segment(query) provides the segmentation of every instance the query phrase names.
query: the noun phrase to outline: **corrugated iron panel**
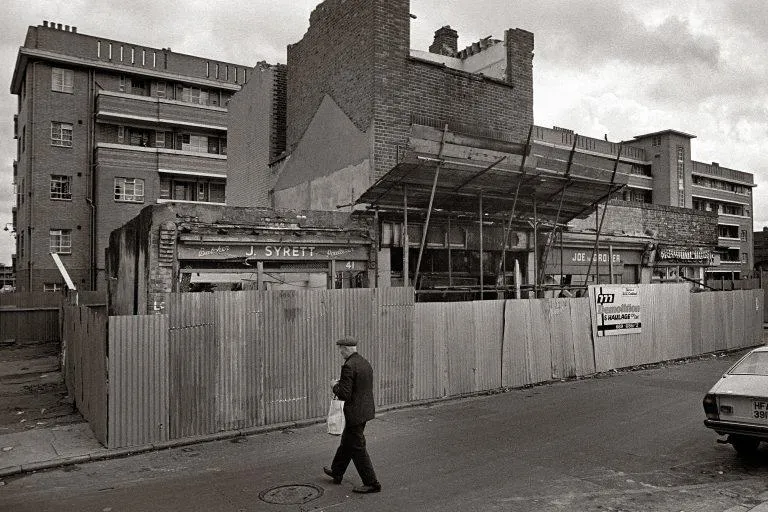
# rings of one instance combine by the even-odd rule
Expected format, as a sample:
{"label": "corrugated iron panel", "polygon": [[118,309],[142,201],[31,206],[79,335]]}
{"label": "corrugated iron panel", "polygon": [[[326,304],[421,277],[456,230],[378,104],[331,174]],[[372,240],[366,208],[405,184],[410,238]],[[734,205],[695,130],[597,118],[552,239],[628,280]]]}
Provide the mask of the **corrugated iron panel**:
{"label": "corrugated iron panel", "polygon": [[414,368],[413,363],[414,340],[413,329],[414,295],[412,287],[373,289],[373,303],[375,338],[379,347],[377,365],[373,368],[379,388],[375,390],[378,405],[386,405],[404,403],[410,400],[413,393],[413,380]]}
{"label": "corrugated iron panel", "polygon": [[[301,327],[301,333],[304,343],[304,358],[306,362],[304,383],[306,399],[301,410],[302,416],[309,419],[326,416],[332,394],[331,387],[332,380],[338,377],[339,369],[342,361],[338,354],[335,341],[345,333],[334,329],[333,309],[344,309],[344,304],[334,304],[334,296],[348,296],[353,290],[314,290],[302,292],[300,296],[303,302],[304,320]],[[364,344],[360,350],[365,351]]]}
{"label": "corrugated iron panel", "polygon": [[501,388],[502,344],[504,325],[504,300],[496,300],[494,301],[478,301],[473,303],[475,332],[474,338],[475,346],[475,376],[474,390],[477,391]]}
{"label": "corrugated iron panel", "polygon": [[219,361],[216,335],[214,293],[179,293],[167,295],[167,308],[169,319],[169,347],[170,369],[169,375],[170,397],[169,406],[171,439],[216,432],[215,394],[217,369]]}
{"label": "corrugated iron panel", "polygon": [[447,363],[447,345],[443,335],[445,323],[444,318],[444,310],[440,303],[415,303],[413,317],[414,324],[413,363],[413,389],[412,396],[414,400],[421,400],[446,396],[448,392]]}
{"label": "corrugated iron panel", "polygon": [[[335,345],[336,340],[345,336],[355,337],[358,341],[358,352],[371,363],[374,373],[374,398],[377,404],[381,404],[380,378],[383,371],[380,354],[382,347],[381,341],[377,335],[378,322],[376,298],[374,289],[335,289],[326,291],[329,317],[329,338],[324,343],[332,353],[327,370],[333,380],[339,378],[343,361],[340,357]],[[327,378],[321,384],[321,391],[328,397],[320,403],[324,406],[320,414],[327,414],[329,401],[332,395]]]}
{"label": "corrugated iron panel", "polygon": [[528,300],[506,300],[505,305],[505,322],[502,355],[503,366],[502,377],[502,385],[506,387],[519,387],[532,382],[530,356],[529,357],[530,348],[533,344],[534,326],[531,320],[531,310]]}
{"label": "corrugated iron panel", "polygon": [[78,307],[65,305],[62,309],[62,316],[64,324],[62,346],[67,346],[64,363],[64,375],[69,394],[75,399],[76,406],[85,419],[88,420],[97,439],[106,445],[107,440],[107,382],[106,359],[106,316],[86,307]]}
{"label": "corrugated iron panel", "polygon": [[574,349],[574,334],[572,329],[571,312],[568,299],[562,299],[545,299],[544,301],[548,309],[549,317],[552,368],[551,372],[552,378],[558,379],[576,376],[576,365]]}
{"label": "corrugated iron panel", "polygon": [[142,316],[116,316],[109,319],[110,352],[109,357],[109,425],[108,448],[114,448],[140,445],[169,440],[169,430],[168,319],[167,315],[146,315]]}
{"label": "corrugated iron panel", "polygon": [[549,301],[543,299],[530,299],[528,301],[531,313],[530,319],[533,330],[532,335],[529,339],[529,363],[531,383],[545,382],[552,379],[552,366],[553,362],[552,353],[552,333],[553,329],[550,323]]}
{"label": "corrugated iron panel", "polygon": [[298,291],[279,291],[265,292],[265,325],[264,414],[266,424],[272,424],[301,419],[305,417],[308,399],[306,378],[308,365],[306,350],[305,327],[307,315],[305,294],[310,292]]}
{"label": "corrugated iron panel", "polygon": [[257,401],[262,341],[260,327],[262,316],[262,300],[261,293],[257,291],[223,292],[214,294],[216,318],[215,326],[218,349],[215,382],[215,398],[216,430],[220,431],[237,429],[258,425],[258,410]]}
{"label": "corrugated iron panel", "polygon": [[445,337],[448,349],[448,388],[449,395],[455,395],[467,393],[474,391],[476,365],[475,360],[475,334],[476,330],[473,304],[469,302],[442,303],[445,310]]}
{"label": "corrugated iron panel", "polygon": [[728,348],[738,348],[747,346],[746,340],[746,298],[743,290],[736,290],[727,293],[732,296],[732,307],[731,312],[733,319],[732,337],[729,339],[730,345]]}
{"label": "corrugated iron panel", "polygon": [[594,350],[592,339],[592,335],[589,302],[589,298],[584,298],[575,298],[567,299],[570,308],[571,324],[571,328],[573,335],[575,370],[576,376],[592,375],[595,371]]}

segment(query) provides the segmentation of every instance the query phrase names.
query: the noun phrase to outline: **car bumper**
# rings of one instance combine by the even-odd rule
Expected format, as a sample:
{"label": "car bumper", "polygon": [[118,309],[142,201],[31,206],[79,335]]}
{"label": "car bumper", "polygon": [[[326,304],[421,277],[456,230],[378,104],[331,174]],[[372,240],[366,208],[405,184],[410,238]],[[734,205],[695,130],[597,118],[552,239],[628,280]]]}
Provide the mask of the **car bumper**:
{"label": "car bumper", "polygon": [[712,420],[708,419],[704,421],[705,426],[714,430],[719,434],[723,435],[728,434],[742,435],[752,437],[768,440],[768,425],[758,425],[743,423],[718,420]]}

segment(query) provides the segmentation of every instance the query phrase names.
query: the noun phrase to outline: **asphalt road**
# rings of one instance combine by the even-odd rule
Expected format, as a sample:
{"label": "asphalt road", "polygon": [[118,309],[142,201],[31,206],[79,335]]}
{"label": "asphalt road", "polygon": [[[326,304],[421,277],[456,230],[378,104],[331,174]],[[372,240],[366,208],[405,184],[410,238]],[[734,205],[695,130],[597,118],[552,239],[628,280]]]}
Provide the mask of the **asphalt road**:
{"label": "asphalt road", "polygon": [[[612,511],[747,511],[768,495],[768,444],[755,460],[740,460],[729,445],[716,444],[717,435],[704,427],[701,400],[707,389],[737,357],[729,356],[564,382],[380,414],[367,428],[369,450],[383,488],[380,494],[358,495],[350,492],[360,481],[352,466],[341,486],[333,485],[320,469],[330,461],[339,439],[326,434],[323,425],[198,445],[26,475],[7,480],[0,488],[0,511],[310,511]],[[260,493],[265,499],[289,501],[320,496],[302,504],[273,504],[260,499]]]}

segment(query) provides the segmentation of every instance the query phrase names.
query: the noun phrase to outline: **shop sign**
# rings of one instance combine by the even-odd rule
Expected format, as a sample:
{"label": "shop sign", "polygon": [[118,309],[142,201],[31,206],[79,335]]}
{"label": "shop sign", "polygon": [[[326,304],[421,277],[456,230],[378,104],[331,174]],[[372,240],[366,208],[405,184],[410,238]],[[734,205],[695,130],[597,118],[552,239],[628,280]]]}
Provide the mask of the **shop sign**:
{"label": "shop sign", "polygon": [[284,244],[266,244],[236,245],[218,244],[216,245],[179,245],[178,250],[178,258],[184,260],[224,260],[237,259],[262,260],[368,260],[368,248],[359,246],[339,246]]}
{"label": "shop sign", "polygon": [[639,289],[638,285],[594,285],[589,287],[591,305],[596,321],[596,331],[597,336],[632,334],[641,332],[641,315]]}
{"label": "shop sign", "polygon": [[[594,254],[592,251],[574,250],[568,250],[567,248],[564,252],[564,263],[588,265]],[[596,263],[601,264],[608,264],[611,257],[610,252],[598,252]],[[615,264],[621,264],[621,254],[615,251],[612,255],[612,262]]]}

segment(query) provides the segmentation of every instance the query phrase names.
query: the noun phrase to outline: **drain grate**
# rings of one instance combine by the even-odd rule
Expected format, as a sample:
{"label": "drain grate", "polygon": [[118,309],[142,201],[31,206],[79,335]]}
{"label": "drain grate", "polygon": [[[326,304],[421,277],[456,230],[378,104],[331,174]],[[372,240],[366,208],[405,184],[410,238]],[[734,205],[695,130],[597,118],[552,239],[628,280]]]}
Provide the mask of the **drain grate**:
{"label": "drain grate", "polygon": [[265,502],[275,504],[303,504],[315,500],[323,495],[323,489],[317,486],[310,484],[293,484],[289,485],[282,485],[260,492],[258,497]]}

